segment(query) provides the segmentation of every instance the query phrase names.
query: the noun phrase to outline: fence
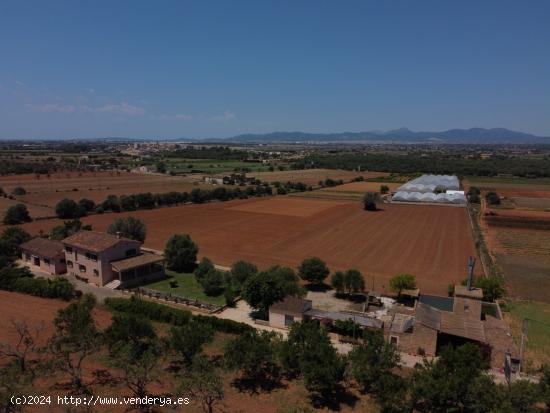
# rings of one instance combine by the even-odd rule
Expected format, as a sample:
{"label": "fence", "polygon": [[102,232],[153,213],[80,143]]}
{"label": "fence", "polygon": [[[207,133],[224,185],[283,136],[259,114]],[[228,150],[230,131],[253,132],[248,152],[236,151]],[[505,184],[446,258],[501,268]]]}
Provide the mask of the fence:
{"label": "fence", "polygon": [[219,311],[224,307],[213,304],[202,302],[195,299],[191,299],[174,294],[170,293],[166,293],[141,287],[137,288],[132,289],[128,290],[139,295],[143,295],[148,297],[175,303],[193,307],[213,313]]}

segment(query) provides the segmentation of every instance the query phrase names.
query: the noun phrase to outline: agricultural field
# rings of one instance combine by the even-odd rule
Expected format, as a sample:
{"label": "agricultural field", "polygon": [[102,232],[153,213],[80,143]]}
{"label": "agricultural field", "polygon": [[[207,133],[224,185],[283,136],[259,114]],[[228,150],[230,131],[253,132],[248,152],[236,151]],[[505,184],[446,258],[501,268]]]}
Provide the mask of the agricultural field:
{"label": "agricultural field", "polygon": [[544,210],[550,212],[550,198],[544,198],[522,197],[510,197],[512,201],[517,208],[526,209]]}
{"label": "agricultural field", "polygon": [[469,177],[466,185],[479,187],[483,192],[493,191],[498,193],[502,200],[502,204],[499,209],[503,208],[508,209],[535,210],[550,211],[550,179],[546,178],[531,179],[523,178],[499,178],[477,177]]}
{"label": "agricultural field", "polygon": [[535,190],[550,191],[550,178],[504,178],[496,177],[474,176],[469,176],[465,178],[471,186],[477,186],[481,188],[515,189],[522,190]]}
{"label": "agricultural field", "polygon": [[369,181],[370,182],[362,181],[360,182],[352,182],[332,187],[323,188],[313,191],[293,194],[296,196],[302,196],[310,198],[344,199],[355,200],[361,200],[366,192],[379,192],[382,184],[389,187],[390,191],[394,191],[402,184],[398,183],[392,183]]}
{"label": "agricultural field", "polygon": [[532,300],[550,303],[550,297],[547,293],[550,283],[550,211],[546,211],[546,206],[550,206],[550,186],[548,179],[540,179],[532,180],[526,179],[514,180],[506,179],[500,182],[496,179],[483,189],[494,190],[503,198],[504,209],[491,207],[491,214],[483,217],[485,233],[489,248],[505,278],[509,294],[513,299]]}
{"label": "agricultural field", "polygon": [[268,171],[269,165],[262,164],[261,162],[247,162],[239,160],[200,159],[179,159],[167,158],[164,161],[169,171],[178,174],[184,174],[189,173],[192,171],[198,171],[209,174],[230,173],[236,170],[240,170],[246,168],[254,172]]}
{"label": "agricultural field", "polygon": [[505,309],[507,312],[505,316],[510,324],[517,343],[519,344],[522,332],[524,320],[526,320],[526,330],[527,336],[525,352],[526,358],[533,364],[527,367],[536,368],[542,364],[550,363],[550,354],[547,349],[550,348],[550,305],[546,304],[527,301],[512,301],[506,305]]}
{"label": "agricultural field", "polygon": [[[52,335],[53,331],[52,321],[57,311],[68,306],[67,302],[55,299],[48,299],[22,294],[0,290],[0,328],[2,332],[2,341],[9,342],[17,338],[12,323],[13,320],[22,321],[26,322],[29,327],[35,331],[38,327],[41,331],[40,338],[45,341]],[[101,327],[105,327],[110,324],[111,314],[105,310],[97,309],[94,314],[96,321]],[[28,310],[32,307],[32,311]]]}
{"label": "agricultural field", "polygon": [[509,295],[514,299],[533,300],[550,303],[550,298],[547,292],[550,287],[550,233],[546,230],[534,230],[522,228],[494,227],[488,226],[487,231],[487,239],[492,255],[496,258],[496,262],[502,271],[506,281]]}
{"label": "agricultural field", "polygon": [[[34,206],[53,207],[63,198],[70,198],[78,201],[83,198],[91,199],[95,202],[102,202],[109,195],[126,195],[144,192],[159,193],[173,191],[190,191],[195,188],[212,188],[212,185],[200,182],[201,176],[186,177],[152,174],[142,174],[126,172],[79,172],[53,173],[48,177],[43,175],[38,179],[34,174],[5,176],[0,177],[0,186],[9,194],[17,185],[22,187],[27,191],[26,195],[16,197],[17,199]],[[31,216],[35,216],[31,211]]]}
{"label": "agricultural field", "polygon": [[[447,285],[465,279],[467,257],[476,254],[466,209],[413,205],[383,205],[382,210],[375,212],[365,212],[359,202],[312,199],[279,196],[272,198],[260,198],[146,210],[129,213],[95,215],[84,218],[82,222],[92,225],[95,230],[105,230],[116,217],[133,216],[140,218],[146,223],[149,232],[144,246],[162,250],[169,237],[175,233],[188,233],[199,244],[200,256],[207,256],[220,265],[229,266],[237,260],[247,260],[263,268],[277,264],[296,267],[307,257],[318,256],[327,262],[332,270],[356,268],[365,273],[368,288],[388,293],[388,279],[399,273],[408,272],[416,275],[421,289],[427,294],[447,294]],[[36,235],[41,230],[47,232],[61,221],[49,220],[30,223],[22,227]]]}
{"label": "agricultural field", "polygon": [[319,181],[323,181],[329,178],[336,180],[341,179],[345,181],[349,181],[358,176],[362,176],[366,179],[389,175],[388,173],[380,172],[361,172],[341,170],[325,169],[306,169],[304,170],[295,170],[264,172],[248,174],[246,176],[252,176],[264,182],[274,182],[278,181],[283,183],[288,181],[293,182],[301,182],[307,185],[318,185]]}
{"label": "agricultural field", "polygon": [[[33,218],[56,217],[55,212],[53,208],[44,206],[26,204],[28,210],[31,217]],[[0,198],[0,219],[4,216],[6,212],[10,207],[18,204],[23,202],[17,200],[1,197]]]}

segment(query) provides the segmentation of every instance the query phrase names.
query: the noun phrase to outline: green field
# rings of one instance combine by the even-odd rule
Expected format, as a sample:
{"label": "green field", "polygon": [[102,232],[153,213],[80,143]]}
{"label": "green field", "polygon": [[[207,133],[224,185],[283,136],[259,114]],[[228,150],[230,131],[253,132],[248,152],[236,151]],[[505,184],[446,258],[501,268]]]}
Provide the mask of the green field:
{"label": "green field", "polygon": [[[168,278],[143,286],[146,288],[162,292],[169,293],[190,299],[195,299],[200,301],[217,305],[225,305],[225,299],[223,294],[216,296],[209,296],[205,294],[201,285],[197,281],[193,273],[179,273],[168,270],[165,271]],[[174,288],[170,286],[170,281],[177,281],[177,287]]]}
{"label": "green field", "polygon": [[225,172],[233,172],[236,168],[238,169],[247,168],[253,172],[268,171],[269,166],[254,162],[245,162],[238,160],[227,160],[205,159],[175,159],[171,158],[165,160],[165,162],[169,171],[177,173],[188,173],[194,170],[199,170],[205,173],[215,174]]}
{"label": "green field", "polygon": [[514,337],[519,345],[520,340],[523,320],[527,319],[527,328],[526,357],[536,366],[540,364],[550,362],[550,304],[539,303],[528,301],[514,301],[506,304],[506,310],[509,311],[512,318],[512,326],[514,333]]}

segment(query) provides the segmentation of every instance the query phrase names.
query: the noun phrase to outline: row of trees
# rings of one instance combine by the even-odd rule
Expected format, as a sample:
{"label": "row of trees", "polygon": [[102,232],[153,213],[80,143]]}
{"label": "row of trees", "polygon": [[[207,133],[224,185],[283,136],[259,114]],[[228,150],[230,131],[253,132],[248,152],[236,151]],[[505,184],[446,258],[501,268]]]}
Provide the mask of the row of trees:
{"label": "row of trees", "polygon": [[410,174],[411,173],[423,172],[437,174],[448,174],[486,176],[494,176],[498,174],[509,174],[525,177],[550,177],[550,165],[548,159],[516,156],[495,156],[485,159],[468,157],[458,153],[425,152],[421,153],[411,152],[405,154],[379,153],[373,153],[344,150],[336,153],[319,152],[309,155],[293,164],[293,169],[316,168],[321,168],[355,170],[363,170],[368,169],[377,171]]}
{"label": "row of trees", "polygon": [[293,182],[287,181],[286,183],[282,183],[278,181],[274,182],[273,181],[273,185],[276,189],[278,195],[284,195],[290,192],[297,192],[312,191],[313,189],[311,185],[307,185],[301,182]]}
{"label": "row of trees", "polygon": [[162,206],[170,206],[188,203],[205,203],[213,200],[226,201],[233,199],[244,199],[250,197],[272,195],[272,188],[268,185],[261,184],[254,187],[250,186],[244,189],[238,187],[234,188],[218,187],[212,190],[205,190],[196,188],[189,192],[171,192],[154,194],[149,192],[130,195],[123,195],[119,197],[114,195],[110,195],[101,203],[96,205],[93,200],[83,199],[77,202],[71,199],[63,199],[57,203],[55,210],[58,217],[62,219],[71,219],[85,216],[91,213],[102,213],[108,211],[114,212],[129,211],[133,211],[141,209],[150,209]]}

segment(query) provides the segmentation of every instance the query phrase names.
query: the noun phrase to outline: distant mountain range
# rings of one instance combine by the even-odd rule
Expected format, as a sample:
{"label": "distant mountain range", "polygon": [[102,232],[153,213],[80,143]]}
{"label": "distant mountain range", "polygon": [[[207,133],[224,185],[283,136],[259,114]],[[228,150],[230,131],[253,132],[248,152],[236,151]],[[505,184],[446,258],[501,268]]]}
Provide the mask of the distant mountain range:
{"label": "distant mountain range", "polygon": [[395,129],[397,130],[383,131],[350,132],[332,133],[281,132],[275,132],[263,134],[244,134],[222,139],[224,141],[235,143],[355,143],[363,142],[370,143],[437,143],[460,144],[550,144],[550,137],[541,137],[526,133],[514,131],[503,128],[495,128],[487,129],[483,128],[455,129],[439,132],[432,132],[412,131],[406,128]]}

